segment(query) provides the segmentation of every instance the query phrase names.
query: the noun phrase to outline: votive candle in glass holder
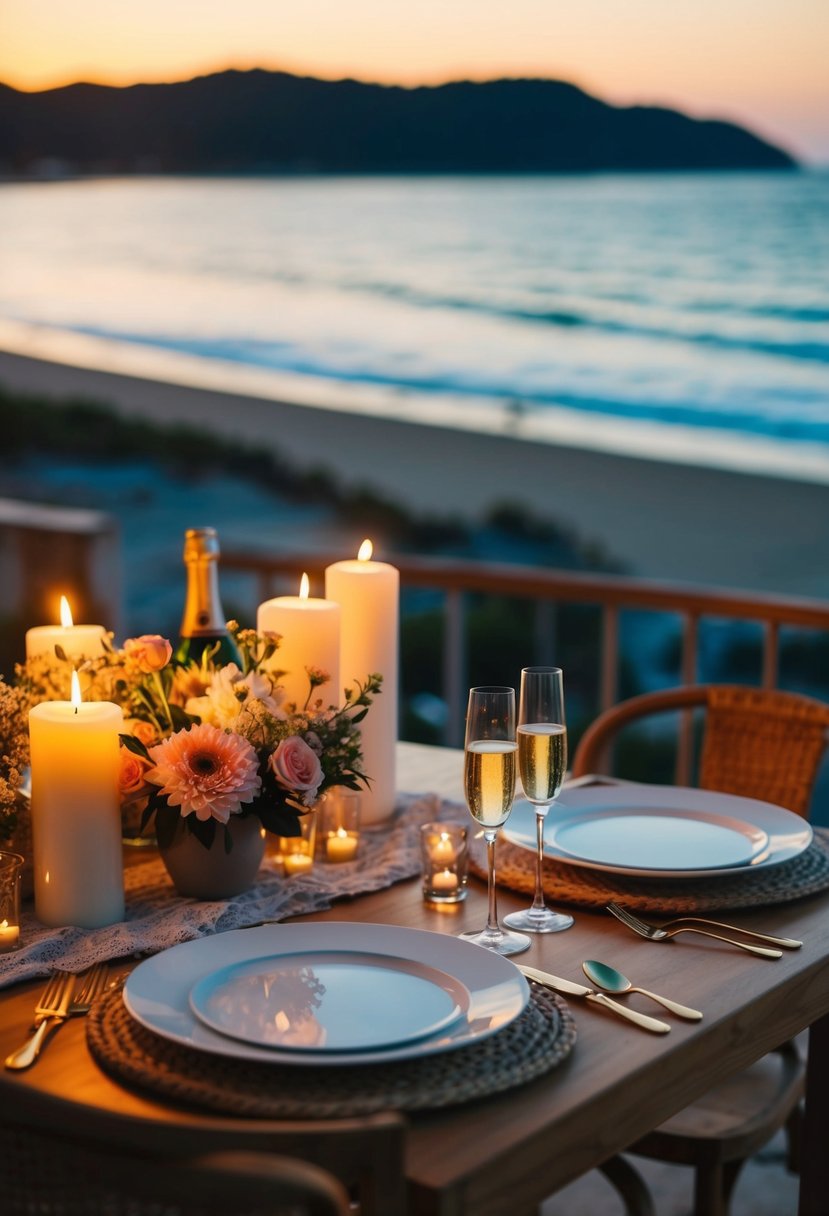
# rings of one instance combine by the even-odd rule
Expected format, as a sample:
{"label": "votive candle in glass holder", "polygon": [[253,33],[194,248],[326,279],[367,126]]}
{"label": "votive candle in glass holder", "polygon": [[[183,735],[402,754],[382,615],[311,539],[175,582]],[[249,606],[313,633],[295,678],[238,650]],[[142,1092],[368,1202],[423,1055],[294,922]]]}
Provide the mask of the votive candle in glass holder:
{"label": "votive candle in glass holder", "polygon": [[306,873],[312,870],[317,826],[317,813],[315,808],[299,816],[299,836],[278,837],[278,851],[281,857],[285,875],[296,875]]}
{"label": "votive candle in glass holder", "polygon": [[332,863],[348,862],[355,859],[359,848],[361,796],[359,792],[340,785],[329,790],[322,801],[319,812],[320,817],[319,836],[320,853],[325,861]]}
{"label": "votive candle in glass holder", "polygon": [[428,823],[422,826],[420,837],[424,900],[434,903],[458,903],[466,898],[468,879],[468,856],[467,827],[453,823]]}
{"label": "votive candle in glass holder", "polygon": [[20,897],[21,877],[24,858],[19,854],[0,850],[0,954],[17,950],[20,944]]}

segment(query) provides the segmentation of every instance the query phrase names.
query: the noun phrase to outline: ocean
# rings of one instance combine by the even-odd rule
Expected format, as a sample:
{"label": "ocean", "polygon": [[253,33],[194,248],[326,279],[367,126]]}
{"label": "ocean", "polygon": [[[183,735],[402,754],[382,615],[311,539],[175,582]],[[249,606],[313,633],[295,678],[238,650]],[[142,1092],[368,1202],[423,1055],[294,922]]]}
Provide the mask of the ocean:
{"label": "ocean", "polygon": [[158,356],[186,357],[186,366],[257,369],[282,379],[297,395],[347,392],[356,409],[366,399],[387,413],[429,414],[447,401],[472,429],[494,415],[523,424],[564,417],[589,441],[612,424],[634,436],[705,434],[729,456],[747,450],[816,462],[829,473],[829,173],[785,173],[422,178],[152,178],[3,184],[0,193],[0,345],[50,355],[49,339],[130,349],[134,367],[158,368]]}

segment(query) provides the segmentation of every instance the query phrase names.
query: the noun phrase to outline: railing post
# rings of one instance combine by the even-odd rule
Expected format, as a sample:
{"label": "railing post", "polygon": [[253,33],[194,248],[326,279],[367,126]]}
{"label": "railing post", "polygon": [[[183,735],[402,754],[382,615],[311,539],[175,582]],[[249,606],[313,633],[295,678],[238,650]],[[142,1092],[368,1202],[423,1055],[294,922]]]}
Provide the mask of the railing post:
{"label": "railing post", "polygon": [[442,676],[443,691],[447,712],[443,735],[445,744],[452,747],[462,746],[463,741],[466,692],[465,611],[465,597],[462,591],[454,589],[447,591],[444,624]]}
{"label": "railing post", "polygon": [[539,665],[546,666],[561,665],[556,663],[556,614],[555,607],[552,601],[548,599],[540,599],[536,601],[534,620],[534,646],[535,662]]}
{"label": "railing post", "polygon": [[[697,683],[698,665],[698,633],[699,617],[693,613],[684,618],[683,635],[682,664],[681,672],[683,685],[693,685]],[[675,784],[685,786],[690,784],[691,773],[693,716],[690,711],[682,711],[677,743],[677,751],[675,775]]]}
{"label": "railing post", "polygon": [[600,709],[604,711],[610,708],[616,703],[618,690],[618,647],[619,619],[618,610],[615,605],[605,605],[602,616],[602,644],[600,686]]}
{"label": "railing post", "polygon": [[774,689],[778,686],[779,670],[779,627],[777,621],[765,621],[763,628],[764,636],[762,682],[764,689]]}

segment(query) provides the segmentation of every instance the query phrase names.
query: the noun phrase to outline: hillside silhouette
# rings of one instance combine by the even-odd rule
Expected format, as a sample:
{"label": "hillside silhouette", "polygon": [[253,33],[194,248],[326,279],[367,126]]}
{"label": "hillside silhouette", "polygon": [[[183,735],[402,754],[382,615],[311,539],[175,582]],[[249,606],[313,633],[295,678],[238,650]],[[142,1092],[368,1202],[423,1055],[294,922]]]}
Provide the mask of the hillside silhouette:
{"label": "hillside silhouette", "polygon": [[461,82],[413,89],[343,80],[334,82],[261,70],[233,70],[172,84],[144,84],[121,88],[80,83],[30,94],[0,84],[0,172],[10,175],[56,176],[79,173],[504,173],[791,168],[795,163],[787,153],[739,126],[723,121],[701,121],[667,108],[612,106],[567,83],[552,80],[506,79],[482,83]]}

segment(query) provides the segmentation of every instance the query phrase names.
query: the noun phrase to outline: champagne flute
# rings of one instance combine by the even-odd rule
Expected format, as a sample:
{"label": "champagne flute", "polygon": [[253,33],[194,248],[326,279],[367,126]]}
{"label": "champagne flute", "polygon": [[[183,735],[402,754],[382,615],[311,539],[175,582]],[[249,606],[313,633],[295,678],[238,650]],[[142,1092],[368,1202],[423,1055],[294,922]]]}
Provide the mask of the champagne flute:
{"label": "champagne flute", "polygon": [[550,933],[568,929],[573,923],[573,917],[565,913],[554,912],[546,907],[543,888],[543,834],[546,817],[561,788],[567,765],[567,737],[565,720],[562,669],[555,667],[529,667],[522,670],[519,703],[519,723],[517,733],[519,774],[526,798],[533,804],[536,816],[537,842],[535,892],[532,908],[509,914],[504,923],[512,928],[534,933]]}
{"label": "champagne flute", "polygon": [[495,844],[498,831],[509,815],[514,797],[516,780],[515,689],[504,687],[480,687],[470,689],[466,725],[464,767],[465,793],[470,814],[482,825],[487,848],[488,876],[488,914],[484,930],[463,932],[461,937],[504,955],[517,953],[529,948],[530,939],[525,935],[502,929],[498,922],[495,882]]}

